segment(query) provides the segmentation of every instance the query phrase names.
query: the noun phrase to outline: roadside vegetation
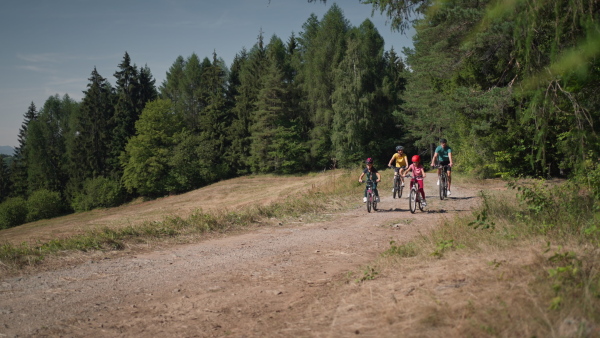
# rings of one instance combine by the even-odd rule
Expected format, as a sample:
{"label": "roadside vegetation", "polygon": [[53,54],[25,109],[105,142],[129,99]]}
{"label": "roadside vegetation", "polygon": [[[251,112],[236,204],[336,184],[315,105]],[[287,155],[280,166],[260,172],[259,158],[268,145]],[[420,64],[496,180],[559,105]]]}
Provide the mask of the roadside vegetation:
{"label": "roadside vegetation", "polygon": [[[427,327],[449,325],[460,336],[530,336],[591,337],[600,334],[600,232],[598,179],[600,170],[596,168],[583,178],[566,181],[547,180],[521,180],[507,181],[506,191],[481,191],[482,204],[471,215],[458,217],[445,222],[431,232],[407,243],[392,241],[379,260],[366,268],[360,283],[374,276],[394,273],[403,275],[423,267],[423,261],[429,266],[436,264],[446,266],[450,275],[458,262],[480,263],[485,260],[485,266],[461,282],[480,286],[481,290],[476,295],[463,294],[463,302],[450,304],[439,302],[420,315],[418,323],[425,331]],[[466,320],[468,325],[452,325]]]}

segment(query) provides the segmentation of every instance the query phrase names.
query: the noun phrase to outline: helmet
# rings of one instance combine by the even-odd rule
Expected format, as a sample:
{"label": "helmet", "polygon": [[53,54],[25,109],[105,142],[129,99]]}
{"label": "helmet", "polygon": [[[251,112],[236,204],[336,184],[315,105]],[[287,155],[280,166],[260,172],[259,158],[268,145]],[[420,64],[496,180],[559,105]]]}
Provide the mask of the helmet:
{"label": "helmet", "polygon": [[399,146],[396,147],[396,151],[399,151],[404,149],[404,147],[399,145]]}
{"label": "helmet", "polygon": [[441,138],[440,141],[440,143],[447,143],[447,140],[445,138]]}
{"label": "helmet", "polygon": [[419,155],[416,155],[412,156],[412,162],[420,162],[420,157]]}
{"label": "helmet", "polygon": [[367,164],[373,164],[373,159],[371,158],[367,158],[366,161]]}

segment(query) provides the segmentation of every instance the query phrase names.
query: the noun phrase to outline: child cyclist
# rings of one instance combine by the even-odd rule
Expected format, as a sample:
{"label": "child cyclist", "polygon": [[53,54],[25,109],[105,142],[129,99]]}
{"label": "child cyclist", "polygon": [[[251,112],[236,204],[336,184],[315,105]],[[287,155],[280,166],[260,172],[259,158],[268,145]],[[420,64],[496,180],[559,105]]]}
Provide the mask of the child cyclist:
{"label": "child cyclist", "polygon": [[[379,196],[377,187],[377,183],[381,181],[381,177],[377,170],[373,165],[373,161],[372,158],[367,158],[366,163],[366,167],[361,174],[359,178],[359,182],[363,184],[363,178],[366,174],[367,180],[373,180],[373,187],[377,202],[379,202]],[[365,188],[363,203],[366,203],[367,199],[367,188]]]}
{"label": "child cyclist", "polygon": [[[419,185],[418,189],[422,196],[422,206],[426,206],[426,199],[424,191],[424,184],[423,180],[426,176],[426,174],[419,155],[414,155],[412,158],[412,163],[405,172],[405,176],[408,172],[412,171],[414,177],[417,181]],[[412,180],[411,182],[411,189],[412,187]]]}
{"label": "child cyclist", "polygon": [[[408,166],[408,160],[407,156],[404,152],[404,146],[397,146],[396,149],[397,153],[393,155],[388,164],[388,167],[391,167],[393,161],[395,161],[395,165],[394,170],[395,172],[393,180],[395,180],[397,176],[400,176],[401,181],[401,185],[404,186],[404,181],[403,177],[404,171]],[[395,188],[394,186],[391,192],[394,192]]]}

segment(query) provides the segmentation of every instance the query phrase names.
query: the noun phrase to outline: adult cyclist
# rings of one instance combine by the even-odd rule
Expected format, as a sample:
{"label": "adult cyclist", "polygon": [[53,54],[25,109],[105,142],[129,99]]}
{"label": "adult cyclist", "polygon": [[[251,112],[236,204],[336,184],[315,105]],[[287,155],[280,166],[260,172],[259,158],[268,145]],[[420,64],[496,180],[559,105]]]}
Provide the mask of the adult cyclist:
{"label": "adult cyclist", "polygon": [[[393,155],[388,164],[389,168],[395,160],[395,165],[394,170],[395,172],[393,180],[395,180],[397,176],[400,176],[401,181],[401,185],[404,186],[404,179],[403,174],[405,169],[406,170],[408,166],[408,160],[407,156],[404,152],[404,146],[396,146],[396,153]],[[393,193],[395,188],[393,188],[392,191]]]}
{"label": "adult cyclist", "polygon": [[442,169],[441,166],[447,165],[449,166],[447,171],[448,179],[448,187],[447,194],[451,196],[451,167],[453,166],[452,155],[452,151],[451,147],[447,144],[447,140],[443,138],[440,140],[440,144],[435,150],[434,155],[431,162],[431,166],[433,167],[437,159],[440,166],[438,169],[438,179],[437,183],[439,186],[439,178]]}

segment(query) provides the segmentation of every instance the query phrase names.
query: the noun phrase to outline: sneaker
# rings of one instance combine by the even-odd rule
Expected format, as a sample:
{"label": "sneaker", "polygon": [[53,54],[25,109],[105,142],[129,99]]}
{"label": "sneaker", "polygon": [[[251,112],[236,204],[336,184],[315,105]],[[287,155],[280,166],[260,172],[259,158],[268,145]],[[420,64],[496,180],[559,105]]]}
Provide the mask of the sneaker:
{"label": "sneaker", "polygon": [[450,196],[451,195],[451,191],[449,190],[447,190],[447,195]]}
{"label": "sneaker", "polygon": [[395,188],[392,188],[392,193],[396,192],[395,191]]}
{"label": "sneaker", "polygon": [[402,188],[403,187],[405,186],[403,181],[401,184]]}
{"label": "sneaker", "polygon": [[366,203],[367,201],[367,197],[363,197],[363,203]]}
{"label": "sneaker", "polygon": [[380,202],[380,199],[378,195],[376,198],[376,202]]}
{"label": "sneaker", "polygon": [[423,207],[427,206],[427,205],[426,201],[422,201],[421,204]]}
{"label": "sneaker", "polygon": [[439,185],[440,182],[438,178],[436,185],[440,186]]}

